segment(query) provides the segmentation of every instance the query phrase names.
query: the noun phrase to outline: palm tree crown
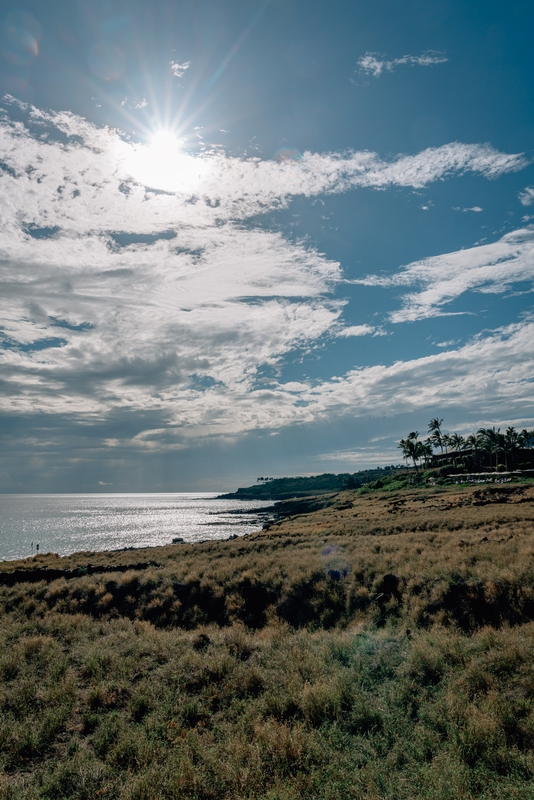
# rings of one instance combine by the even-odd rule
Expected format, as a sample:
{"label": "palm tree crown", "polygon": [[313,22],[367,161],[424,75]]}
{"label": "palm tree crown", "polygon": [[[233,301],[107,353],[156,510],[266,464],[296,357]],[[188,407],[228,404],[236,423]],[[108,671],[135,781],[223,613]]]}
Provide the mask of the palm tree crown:
{"label": "palm tree crown", "polygon": [[[481,428],[476,432],[465,437],[457,433],[444,433],[442,429],[443,418],[434,417],[428,424],[429,437],[423,442],[419,441],[419,431],[411,431],[406,438],[400,440],[399,446],[406,461],[412,460],[416,470],[419,462],[423,461],[429,465],[435,458],[438,464],[443,464],[444,449],[449,464],[451,458],[456,466],[462,450],[466,452],[461,458],[463,465],[469,469],[481,469],[493,463],[495,468],[499,466],[499,459],[502,455],[505,467],[516,469],[522,451],[527,464],[519,464],[519,469],[525,469],[532,460],[527,451],[534,446],[534,432],[524,429],[520,432],[510,425],[503,434],[500,429],[494,426],[490,428]],[[439,448],[442,456],[436,457],[433,452]]]}

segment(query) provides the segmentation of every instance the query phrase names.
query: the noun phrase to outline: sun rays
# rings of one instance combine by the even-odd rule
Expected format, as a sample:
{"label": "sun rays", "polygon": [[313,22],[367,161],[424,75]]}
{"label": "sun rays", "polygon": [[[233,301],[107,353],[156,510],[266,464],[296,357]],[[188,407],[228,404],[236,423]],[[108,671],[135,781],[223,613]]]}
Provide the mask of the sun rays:
{"label": "sun rays", "polygon": [[149,143],[145,145],[140,145],[135,148],[129,157],[126,165],[135,180],[149,187],[171,192],[191,192],[206,174],[209,168],[206,159],[192,156],[183,151],[181,142],[172,130],[166,129],[160,129],[153,134]]}

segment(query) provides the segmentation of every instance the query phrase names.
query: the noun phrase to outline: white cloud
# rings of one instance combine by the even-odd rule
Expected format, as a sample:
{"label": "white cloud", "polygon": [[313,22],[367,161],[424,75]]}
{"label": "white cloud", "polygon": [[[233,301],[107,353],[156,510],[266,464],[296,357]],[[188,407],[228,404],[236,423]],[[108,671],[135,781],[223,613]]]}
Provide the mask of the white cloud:
{"label": "white cloud", "polygon": [[358,66],[360,71],[378,78],[385,71],[391,72],[398,67],[406,65],[413,66],[429,66],[444,63],[449,60],[444,54],[437,51],[427,51],[419,56],[405,55],[399,58],[387,60],[383,57],[380,57],[375,53],[368,52],[358,60]]}
{"label": "white cloud", "polygon": [[517,411],[516,418],[532,410],[532,376],[534,372],[534,322],[528,321],[497,330],[484,337],[475,337],[472,341],[460,348],[417,359],[397,362],[391,366],[379,365],[350,371],[345,377],[311,389],[308,396],[316,398],[318,414],[330,412],[348,413],[363,417],[402,414],[425,408],[439,408],[443,410],[464,404],[468,398],[470,411],[494,418],[500,414],[509,418],[511,409]]}
{"label": "white cloud", "polygon": [[362,336],[372,334],[376,332],[376,328],[367,324],[353,326],[345,327],[335,332],[338,337],[347,337]]}
{"label": "white cloud", "polygon": [[170,61],[170,67],[172,72],[175,77],[180,78],[184,77],[185,73],[189,69],[191,65],[191,61],[183,62],[183,63],[176,61]]}
{"label": "white cloud", "polygon": [[534,201],[534,186],[527,186],[523,192],[520,192],[518,196],[521,203],[525,206],[531,205]]}
{"label": "white cloud", "polygon": [[219,200],[218,214],[224,213],[225,208],[233,216],[246,216],[283,205],[290,198],[297,195],[310,197],[325,193],[337,193],[356,188],[368,188],[385,189],[393,186],[422,188],[437,180],[470,172],[494,179],[505,173],[521,169],[528,163],[521,154],[503,154],[486,145],[468,145],[456,142],[434,148],[429,148],[415,155],[402,155],[390,161],[383,160],[377,154],[367,151],[344,154],[322,154],[306,152],[299,161],[281,162],[230,158],[218,153],[208,160],[209,168],[199,187],[208,195]]}
{"label": "white cloud", "polygon": [[[150,183],[150,159],[158,158],[144,145],[132,145],[110,129],[99,129],[70,113],[52,114],[30,110],[31,124],[55,128],[68,136],[82,136],[85,145],[71,144],[60,148],[56,143],[33,138],[21,123],[12,123],[6,118],[0,132],[0,149],[5,162],[20,178],[3,177],[18,194],[26,193],[32,199],[24,217],[57,219],[64,226],[66,214],[71,231],[82,231],[94,224],[111,228],[154,231],[154,227],[180,222],[197,226],[210,225],[220,219],[242,219],[283,205],[296,195],[311,197],[324,193],[339,193],[355,188],[424,187],[437,180],[470,172],[492,179],[504,173],[521,169],[528,163],[522,154],[503,154],[488,145],[468,145],[457,142],[425,150],[415,155],[403,155],[388,161],[369,151],[340,154],[305,153],[300,161],[282,162],[230,157],[219,150],[194,157],[182,152],[177,154],[169,168],[154,159]],[[147,195],[145,185],[167,191],[170,195]],[[85,188],[74,204],[66,202],[80,184]],[[40,179],[39,191],[31,191]],[[143,215],[139,214],[139,202],[143,203]]]}
{"label": "white cloud", "polygon": [[483,208],[479,206],[475,206],[471,207],[467,207],[463,208],[459,207],[454,207],[453,210],[463,212],[472,212],[479,213],[483,211]]}
{"label": "white cloud", "polygon": [[[285,240],[280,234],[238,227],[225,204],[178,194],[157,194],[130,180],[124,165],[137,150],[113,132],[79,124],[70,114],[53,118],[67,134],[83,135],[87,144],[61,144],[33,137],[22,124],[5,125],[0,132],[0,148],[6,167],[2,179],[6,191],[0,196],[0,217],[4,234],[0,248],[3,287],[1,309],[5,349],[1,351],[6,389],[4,409],[23,412],[102,414],[114,408],[154,410],[184,425],[201,418],[217,427],[222,397],[245,394],[253,387],[259,365],[274,364],[294,347],[304,348],[336,324],[344,304],[327,298],[331,285],[341,277],[340,267],[310,247]],[[50,123],[52,118],[35,111],[37,123]]]}
{"label": "white cloud", "polygon": [[500,153],[490,147],[456,143],[385,161],[375,153],[306,154],[296,163],[230,157],[218,150],[195,157],[179,153],[167,188],[158,184],[161,171],[154,170],[156,184],[136,178],[140,155],[149,160],[147,148],[124,140],[115,130],[100,129],[69,113],[50,114],[22,106],[28,122],[0,119],[1,192],[0,197],[0,256],[2,337],[3,410],[16,414],[52,413],[89,421],[101,421],[120,413],[143,415],[143,429],[134,436],[108,428],[102,438],[114,452],[125,446],[144,449],[179,448],[196,437],[233,436],[244,431],[312,421],[360,405],[362,409],[393,408],[396,381],[411,403],[424,402],[425,392],[414,392],[417,370],[441,374],[442,362],[434,361],[372,368],[320,383],[310,381],[261,383],[261,368],[270,367],[276,373],[284,359],[295,350],[307,352],[326,333],[336,336],[377,335],[382,332],[368,325],[339,326],[344,303],[330,298],[331,289],[342,279],[341,266],[308,245],[244,223],[250,216],[283,206],[295,195],[314,196],[357,188],[418,187],[469,171],[491,178],[525,166],[523,156]]}
{"label": "white cloud", "polygon": [[404,296],[402,308],[389,316],[392,322],[402,322],[413,321],[443,314],[445,306],[467,291],[476,291],[484,293],[503,293],[515,283],[534,280],[534,226],[529,226],[504,235],[499,241],[417,261],[403,268],[398,274],[391,276],[371,276],[355,283],[380,286],[419,286],[419,290]]}
{"label": "white cloud", "polygon": [[[321,454],[315,457],[314,461],[323,462],[335,462],[339,464],[339,469],[344,469],[350,472],[354,470],[356,465],[364,464],[368,467],[373,466],[382,466],[392,460],[391,451],[396,446],[392,444],[392,446],[389,450],[384,448],[380,450],[368,447],[362,447],[356,450],[342,450]],[[399,463],[399,454],[398,451],[392,459],[395,464]]]}
{"label": "white cloud", "polygon": [[[532,408],[532,376],[534,368],[534,357],[531,344],[534,336],[534,322],[510,326],[483,337],[478,337],[463,347],[427,357],[352,370],[346,376],[314,384],[291,386],[292,392],[283,384],[275,384],[268,390],[253,389],[247,393],[235,392],[219,395],[218,413],[209,419],[210,432],[226,436],[257,428],[282,428],[288,425],[325,421],[349,416],[354,420],[385,416],[390,417],[438,407],[445,413],[447,409],[463,407],[468,397],[470,412],[480,416],[510,418],[527,418]],[[205,411],[196,406],[192,411],[188,431],[167,428],[149,432],[153,445],[159,448],[172,447],[173,435],[179,443],[186,437],[207,436]]]}

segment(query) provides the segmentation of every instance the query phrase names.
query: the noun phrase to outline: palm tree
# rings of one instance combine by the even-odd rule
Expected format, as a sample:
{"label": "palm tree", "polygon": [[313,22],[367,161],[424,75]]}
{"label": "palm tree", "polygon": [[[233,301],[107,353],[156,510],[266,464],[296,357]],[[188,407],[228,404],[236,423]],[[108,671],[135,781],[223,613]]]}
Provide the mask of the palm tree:
{"label": "palm tree", "polygon": [[466,445],[472,450],[473,456],[473,460],[476,466],[479,466],[478,460],[479,452],[479,447],[481,443],[480,437],[474,434],[470,434],[466,439]]}
{"label": "palm tree", "polygon": [[401,449],[403,456],[403,457],[406,461],[406,466],[407,464],[408,459],[410,456],[409,449],[409,445],[410,443],[408,439],[401,439],[398,445],[397,446]]}
{"label": "palm tree", "polygon": [[498,467],[498,454],[503,449],[502,434],[500,434],[500,428],[496,429],[494,427],[485,429],[483,428],[479,429],[478,433],[481,437],[484,449],[490,456],[490,464],[491,462],[491,455],[495,453],[495,466]]}
{"label": "palm tree", "polygon": [[425,443],[418,441],[415,444],[414,452],[412,456],[414,460],[414,464],[417,470],[417,461],[424,460],[426,461],[430,450],[430,458],[432,455],[432,449],[428,447]]}
{"label": "palm tree", "polygon": [[427,438],[424,443],[421,443],[422,449],[421,453],[422,457],[427,465],[432,462],[433,456],[433,449],[431,439]]}
{"label": "palm tree", "polygon": [[480,428],[477,433],[477,435],[480,447],[484,454],[488,455],[490,462],[490,468],[491,466],[492,441],[491,429]]}
{"label": "palm tree", "polygon": [[458,453],[465,445],[465,438],[457,433],[453,433],[449,438],[450,444]]}
{"label": "palm tree", "polygon": [[516,465],[516,453],[520,446],[520,435],[512,425],[511,427],[507,428],[504,438],[505,454],[506,459],[506,453],[510,452],[512,458],[513,469]]}
{"label": "palm tree", "polygon": [[[449,442],[451,447],[455,450],[456,454],[460,454],[459,453],[465,446],[465,440],[462,436],[457,433],[453,433],[449,438]],[[454,457],[455,466],[457,461],[457,455]]]}
{"label": "palm tree", "polygon": [[443,436],[440,432],[436,431],[429,436],[429,440],[434,448],[439,448],[441,451],[442,456],[443,454]]}
{"label": "palm tree", "polygon": [[414,467],[417,471],[417,462],[424,456],[425,447],[423,443],[418,440],[419,433],[415,431],[410,433],[406,439],[401,439],[398,446],[403,452],[403,456],[407,461],[410,457],[414,462]]}
{"label": "palm tree", "polygon": [[430,438],[432,442],[436,447],[440,447],[442,455],[443,453],[443,446],[441,426],[444,420],[439,418],[434,418],[430,420],[428,426],[428,430],[431,435]]}
{"label": "palm tree", "polygon": [[[523,429],[520,435],[520,444],[519,446],[529,451],[534,445],[534,430],[530,431]],[[528,459],[530,463],[530,453]]]}
{"label": "palm tree", "polygon": [[431,419],[428,425],[428,429],[430,433],[432,433],[436,431],[441,432],[441,426],[444,420],[439,418],[434,418],[432,419]]}

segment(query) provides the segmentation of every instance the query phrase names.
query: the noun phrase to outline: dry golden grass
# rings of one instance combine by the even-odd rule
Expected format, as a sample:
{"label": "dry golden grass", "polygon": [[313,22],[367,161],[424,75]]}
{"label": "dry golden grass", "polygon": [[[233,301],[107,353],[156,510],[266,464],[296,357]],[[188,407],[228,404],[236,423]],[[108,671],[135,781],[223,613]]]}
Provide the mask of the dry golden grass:
{"label": "dry golden grass", "polygon": [[520,485],[483,490],[461,489],[339,494],[328,508],[280,522],[267,531],[232,541],[108,553],[83,553],[64,558],[48,555],[0,566],[0,800],[209,800],[224,799],[395,800],[531,800],[534,794],[534,486]]}
{"label": "dry golden grass", "polygon": [[[43,572],[43,580],[33,584],[24,582],[0,589],[0,604],[10,612],[41,615],[50,610],[72,613],[84,612],[101,619],[116,615],[149,620],[161,626],[243,623],[257,629],[276,617],[296,627],[344,626],[367,619],[381,625],[389,617],[413,626],[435,622],[458,625],[468,631],[486,624],[518,623],[534,617],[534,485],[496,487],[406,491],[391,495],[383,491],[365,495],[347,491],[336,496],[331,507],[281,521],[267,530],[237,540],[108,553],[81,553],[62,558],[48,555],[0,565],[5,572],[42,569],[70,570],[53,581]],[[122,570],[81,575],[90,564],[91,569]]]}

